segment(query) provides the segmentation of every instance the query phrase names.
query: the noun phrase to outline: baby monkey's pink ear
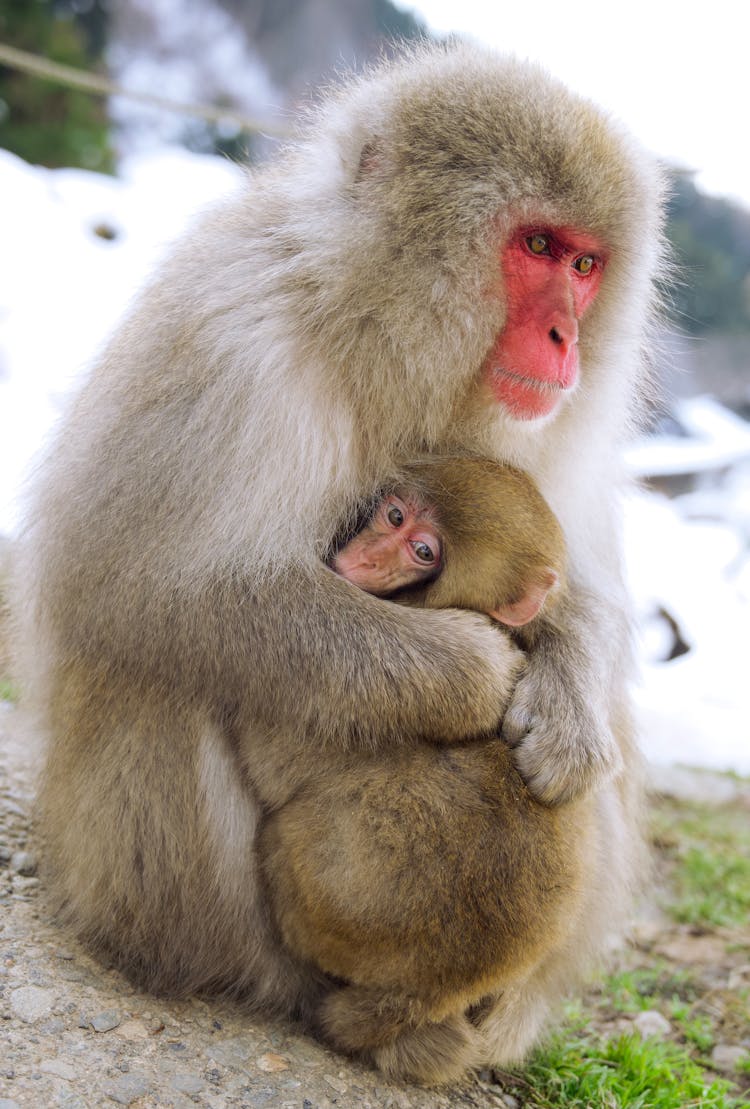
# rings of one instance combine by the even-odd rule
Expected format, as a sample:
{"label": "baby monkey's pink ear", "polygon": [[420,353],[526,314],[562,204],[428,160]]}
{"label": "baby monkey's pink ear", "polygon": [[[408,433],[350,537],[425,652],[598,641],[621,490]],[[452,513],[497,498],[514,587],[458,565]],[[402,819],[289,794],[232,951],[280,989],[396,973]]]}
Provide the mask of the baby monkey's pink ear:
{"label": "baby monkey's pink ear", "polygon": [[558,576],[552,569],[544,568],[539,574],[536,580],[529,584],[525,592],[518,600],[501,605],[489,612],[490,616],[503,624],[513,627],[520,627],[530,622],[540,611],[550,590],[557,584]]}

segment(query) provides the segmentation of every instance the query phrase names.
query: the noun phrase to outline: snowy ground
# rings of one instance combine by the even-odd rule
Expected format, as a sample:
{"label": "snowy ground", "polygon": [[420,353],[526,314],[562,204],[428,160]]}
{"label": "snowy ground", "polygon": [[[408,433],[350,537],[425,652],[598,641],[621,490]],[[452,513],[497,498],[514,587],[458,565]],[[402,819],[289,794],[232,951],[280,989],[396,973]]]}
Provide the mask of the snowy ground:
{"label": "snowy ground", "polygon": [[[18,521],[17,498],[24,472],[58,415],[61,404],[160,253],[197,210],[240,184],[242,170],[224,161],[173,150],[127,160],[117,180],[75,170],[49,171],[31,167],[0,149],[0,533],[13,533]],[[709,425],[720,416],[705,403],[697,409],[705,423],[693,442],[707,471],[704,492],[670,501],[647,493],[633,496],[628,504],[626,536],[628,568],[640,616],[643,677],[635,692],[646,754],[660,764],[682,763],[750,773],[750,714],[744,701],[748,676],[750,609],[750,426],[737,424],[716,434]],[[663,440],[655,445],[662,472],[668,472],[686,452],[686,442]],[[671,661],[664,661],[676,639],[662,609],[676,622],[689,651]],[[711,458],[731,445],[722,480],[712,476]]]}

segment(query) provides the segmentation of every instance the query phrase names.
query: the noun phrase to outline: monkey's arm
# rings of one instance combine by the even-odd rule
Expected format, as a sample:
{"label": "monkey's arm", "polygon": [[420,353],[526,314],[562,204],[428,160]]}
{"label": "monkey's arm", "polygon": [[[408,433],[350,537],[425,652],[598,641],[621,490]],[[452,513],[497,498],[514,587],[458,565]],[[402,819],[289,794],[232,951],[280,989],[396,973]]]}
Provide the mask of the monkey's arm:
{"label": "monkey's arm", "polygon": [[630,659],[623,615],[613,603],[571,583],[567,595],[561,599],[550,618],[541,617],[530,641],[526,671],[520,679],[503,722],[503,736],[515,748],[514,757],[519,770],[533,793],[543,802],[553,804],[568,802],[615,774],[623,763],[610,712],[615,690],[623,681],[616,670]]}
{"label": "monkey's arm", "polygon": [[366,594],[322,566],[302,572],[292,570],[261,590],[245,608],[249,624],[247,670],[244,680],[246,705],[266,726],[288,728],[317,742],[373,747],[415,736],[438,742],[458,741],[495,729],[508,703],[524,660],[518,649],[483,616],[454,610],[436,611],[408,608]]}
{"label": "monkey's arm", "polygon": [[[65,605],[49,613],[52,634],[75,642],[76,655],[102,680],[119,688],[123,680],[170,691],[170,696],[205,704],[215,713],[237,712],[241,733],[293,736],[295,750],[305,746],[373,749],[420,737],[437,742],[452,742],[496,731],[524,662],[520,650],[485,617],[473,612],[412,610],[368,594],[349,584],[321,563],[287,567],[268,578],[256,580],[217,564],[198,582],[165,559],[147,573],[120,547],[114,557],[123,561],[100,582],[76,573],[78,562],[56,559],[52,592],[65,597]],[[94,567],[94,560],[87,554],[84,564]],[[86,529],[72,528],[80,537]]]}

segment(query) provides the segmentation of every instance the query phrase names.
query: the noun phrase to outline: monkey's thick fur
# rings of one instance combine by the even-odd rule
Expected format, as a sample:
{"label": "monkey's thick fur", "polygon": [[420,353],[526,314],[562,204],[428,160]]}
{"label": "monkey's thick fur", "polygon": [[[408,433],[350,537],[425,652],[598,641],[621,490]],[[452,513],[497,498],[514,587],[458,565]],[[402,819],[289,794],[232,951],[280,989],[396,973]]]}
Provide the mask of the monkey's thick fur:
{"label": "monkey's thick fur", "polygon": [[[476,878],[475,898],[504,896],[517,919],[506,975],[468,1021],[457,1011],[436,1020],[419,1005],[374,1056],[389,1073],[437,1082],[470,1065],[519,1059],[536,1038],[549,1006],[621,917],[638,862],[637,770],[626,695],[629,647],[619,563],[619,441],[641,389],[641,354],[660,249],[660,181],[658,171],[601,114],[534,69],[459,45],[422,50],[331,93],[299,142],[192,229],[135,304],[63,423],[30,505],[18,583],[22,673],[50,745],[39,810],[46,843],[46,881],[75,932],[146,988],[171,993],[226,990],[282,1012],[312,1012],[328,984],[320,972],[289,957],[272,916],[255,846],[259,813],[284,804],[326,752],[349,752],[355,769],[375,753],[419,751],[449,767],[453,746],[502,728],[530,793],[547,803],[573,802],[587,814],[571,844],[565,809],[548,817],[562,828],[542,869],[562,898],[548,932],[528,925],[527,889],[541,874],[532,851],[520,871],[498,859]],[[541,629],[515,689],[516,648],[478,613],[405,608],[355,590],[321,563],[343,518],[395,478],[403,462],[423,452],[477,454],[510,462],[531,474],[563,525],[572,571],[567,596]],[[525,423],[502,413],[480,372],[504,320],[500,256],[510,231],[528,225],[584,229],[605,245],[608,257],[599,292],[580,325],[581,382],[553,418]],[[409,898],[408,868],[396,897]]]}
{"label": "monkey's thick fur", "polygon": [[[424,744],[372,754],[327,752],[300,777],[293,797],[264,820],[259,843],[274,915],[288,951],[347,985],[331,989],[316,1018],[329,1040],[345,1050],[365,1052],[389,1072],[437,1079],[455,1074],[462,1063],[476,1062],[482,1039],[482,1001],[529,979],[550,952],[577,937],[586,903],[584,869],[590,865],[596,823],[588,797],[557,807],[542,806],[526,790],[502,738],[490,737],[448,747]],[[487,460],[456,457],[421,461],[407,468],[401,490],[407,502],[427,506],[440,536],[442,567],[438,580],[400,592],[400,603],[484,611],[520,598],[549,571],[564,576],[564,542],[557,521],[526,475]],[[523,646],[533,649],[533,623],[520,634]],[[445,1075],[440,1068],[448,1044],[451,1058]],[[559,584],[548,606],[559,600]]]}

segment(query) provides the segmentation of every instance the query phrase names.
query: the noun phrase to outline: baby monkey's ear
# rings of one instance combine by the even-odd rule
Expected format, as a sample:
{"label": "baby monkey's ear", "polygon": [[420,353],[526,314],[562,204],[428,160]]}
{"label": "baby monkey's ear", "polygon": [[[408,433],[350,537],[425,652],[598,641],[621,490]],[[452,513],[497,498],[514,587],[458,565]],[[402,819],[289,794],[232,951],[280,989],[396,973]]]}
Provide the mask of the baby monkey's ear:
{"label": "baby monkey's ear", "polygon": [[491,610],[488,614],[499,622],[512,627],[520,627],[530,622],[540,611],[550,591],[558,582],[558,574],[553,570],[547,567],[539,571],[529,583],[523,594],[517,600],[502,604]]}

